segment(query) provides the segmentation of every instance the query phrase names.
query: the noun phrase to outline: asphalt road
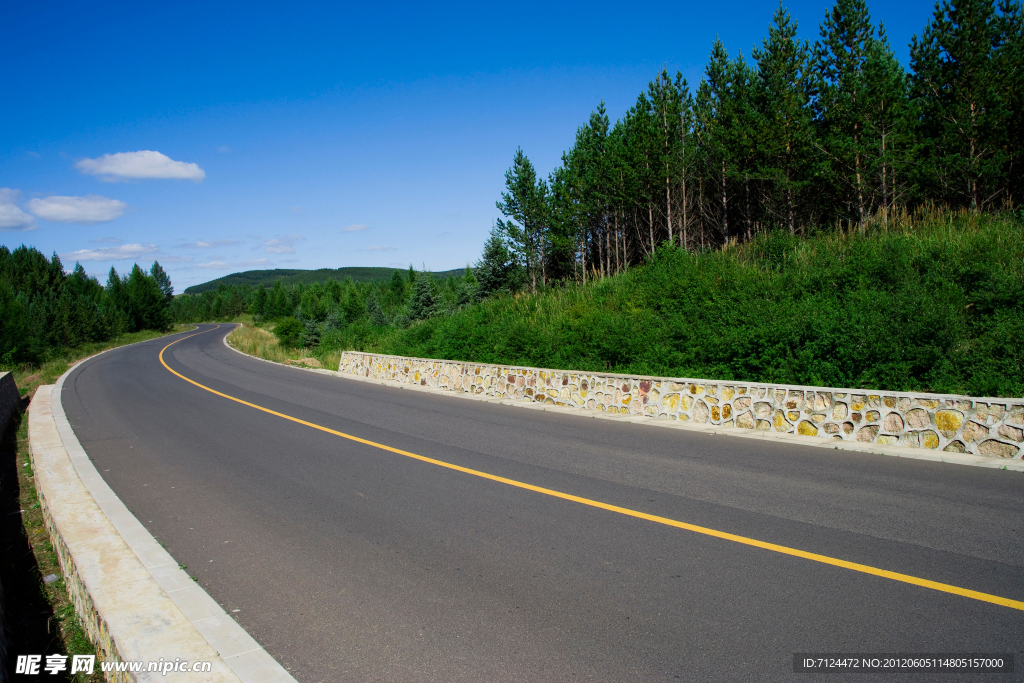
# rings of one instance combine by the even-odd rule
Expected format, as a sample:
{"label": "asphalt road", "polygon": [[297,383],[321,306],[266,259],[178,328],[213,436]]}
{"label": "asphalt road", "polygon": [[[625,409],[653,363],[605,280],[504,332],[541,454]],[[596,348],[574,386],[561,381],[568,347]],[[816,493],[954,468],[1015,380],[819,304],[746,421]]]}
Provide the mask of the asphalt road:
{"label": "asphalt road", "polygon": [[[458,472],[325,433],[217,396],[171,374],[157,359],[167,337],[106,353],[80,366],[64,384],[62,402],[73,428],[100,472],[129,508],[217,601],[301,681],[942,680],[1021,680],[1024,669],[1024,612],[671,527]],[[430,458],[626,508],[1017,600],[1024,600],[1024,476],[1020,473],[663,429],[479,402],[337,378],[249,359],[223,346],[224,327],[172,345],[163,356],[172,369],[210,388],[303,420]],[[794,675],[794,652],[891,653],[1004,652],[1017,656],[1014,675]]]}

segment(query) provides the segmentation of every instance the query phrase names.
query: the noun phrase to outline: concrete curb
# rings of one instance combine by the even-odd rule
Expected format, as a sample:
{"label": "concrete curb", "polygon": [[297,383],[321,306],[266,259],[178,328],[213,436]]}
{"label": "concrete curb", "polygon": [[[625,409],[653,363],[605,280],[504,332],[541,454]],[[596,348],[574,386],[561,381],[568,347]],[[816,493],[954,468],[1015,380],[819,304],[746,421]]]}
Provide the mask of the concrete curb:
{"label": "concrete curb", "polygon": [[247,354],[231,346],[226,340],[230,333],[223,338],[224,345],[233,351],[247,357],[285,367],[332,375],[340,379],[374,384],[525,409],[554,412],[584,418],[609,420],[651,427],[700,432],[707,434],[778,441],[799,445],[833,450],[850,451],[955,464],[1024,472],[1024,461],[997,459],[969,454],[962,454],[837,440],[823,437],[810,437],[801,435],[707,425],[690,422],[673,422],[630,415],[614,414],[528,402],[518,402],[512,399],[461,392],[455,392],[427,385],[411,384],[396,380],[358,376],[325,370],[300,367],[278,363]]}
{"label": "concrete curb", "polygon": [[[60,403],[62,385],[77,363],[52,386],[40,387],[29,409],[29,435],[34,471],[43,514],[68,587],[89,636],[104,659],[126,661],[188,660],[213,662],[213,670],[202,675],[203,681],[290,682],[295,680],[190,577],[123,504],[98,473],[73,432]],[[199,680],[193,673],[117,674],[108,680],[147,681]]]}

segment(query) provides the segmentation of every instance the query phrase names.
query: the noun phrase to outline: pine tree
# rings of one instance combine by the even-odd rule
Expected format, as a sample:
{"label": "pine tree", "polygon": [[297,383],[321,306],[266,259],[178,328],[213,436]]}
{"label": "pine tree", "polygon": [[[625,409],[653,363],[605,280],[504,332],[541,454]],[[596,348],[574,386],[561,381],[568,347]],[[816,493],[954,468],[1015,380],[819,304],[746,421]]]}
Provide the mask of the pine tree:
{"label": "pine tree", "polygon": [[531,292],[536,290],[538,277],[543,278],[544,245],[547,225],[547,184],[543,179],[539,179],[531,162],[519,147],[514,157],[512,167],[506,171],[505,178],[506,189],[496,206],[508,220],[498,220],[498,226],[507,237],[509,243],[525,265],[531,284]]}
{"label": "pine tree", "polygon": [[169,277],[157,261],[154,261],[150,271],[150,275],[155,281],[159,287],[165,299],[169,303],[173,298],[173,287]]}
{"label": "pine tree", "polygon": [[814,55],[817,96],[815,106],[820,132],[819,143],[824,153],[823,173],[828,185],[839,190],[838,202],[847,206],[859,225],[865,225],[870,202],[867,172],[869,144],[866,135],[870,99],[868,91],[871,85],[866,73],[867,62],[874,49],[875,33],[865,0],[837,0],[820,26],[821,40],[815,44]]}
{"label": "pine tree", "polygon": [[783,210],[779,211],[790,234],[796,233],[798,202],[802,199],[801,191],[808,186],[807,176],[813,144],[810,102],[814,92],[809,66],[810,49],[806,41],[801,42],[796,38],[797,24],[780,4],[762,47],[754,49],[753,56],[758,65],[758,84],[756,97],[761,123],[761,176],[770,182],[780,197]]}
{"label": "pine tree", "polygon": [[926,195],[977,211],[991,205],[1003,192],[1002,172],[1010,160],[1001,133],[1005,131],[1009,113],[1004,95],[1000,90],[995,50],[1002,41],[1000,21],[993,0],[942,0],[920,38],[914,35],[911,45],[911,89],[919,114],[919,156],[927,160],[921,179]]}
{"label": "pine tree", "polygon": [[435,303],[434,285],[433,279],[428,272],[423,272],[418,275],[414,284],[413,290],[409,306],[409,318],[414,321],[428,318],[433,314]]}

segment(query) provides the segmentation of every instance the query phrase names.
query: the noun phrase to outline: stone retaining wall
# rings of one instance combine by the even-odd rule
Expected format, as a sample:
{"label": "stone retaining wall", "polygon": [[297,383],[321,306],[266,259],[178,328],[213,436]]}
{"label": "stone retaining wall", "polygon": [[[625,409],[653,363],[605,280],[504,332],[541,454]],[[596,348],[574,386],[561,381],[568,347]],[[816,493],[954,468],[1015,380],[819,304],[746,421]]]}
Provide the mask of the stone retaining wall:
{"label": "stone retaining wall", "polygon": [[452,391],[592,410],[745,429],[770,431],[862,442],[930,449],[1008,459],[1021,459],[1024,445],[1024,399],[979,398],[951,395],[878,391],[680,378],[665,378],[556,370],[343,352],[338,374],[391,380]]}

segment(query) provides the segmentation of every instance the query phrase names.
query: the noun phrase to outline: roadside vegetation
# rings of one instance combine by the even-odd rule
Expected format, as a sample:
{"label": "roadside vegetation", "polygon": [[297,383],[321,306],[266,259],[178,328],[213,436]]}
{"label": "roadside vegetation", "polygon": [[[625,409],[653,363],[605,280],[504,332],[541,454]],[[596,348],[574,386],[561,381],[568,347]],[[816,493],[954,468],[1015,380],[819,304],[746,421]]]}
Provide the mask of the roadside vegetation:
{"label": "roadside vegetation", "polygon": [[601,103],[577,131],[559,166],[543,178],[521,149],[515,152],[497,208],[502,215],[483,246],[481,259],[460,277],[436,278],[427,273],[393,273],[388,281],[216,286],[198,295],[176,297],[171,307],[178,322],[229,319],[244,313],[276,336],[281,354],[328,359],[343,349],[571,369],[980,395],[1024,395],[1024,267],[1021,208],[1024,149],[1024,16],[1018,1],[963,0],[937,5],[910,45],[910,64],[902,65],[864,0],[835,0],[812,43],[798,39],[796,23],[782,6],[749,60],[715,41],[701,81],[693,90],[682,76],[662,69],[614,123]]}
{"label": "roadside vegetation", "polygon": [[694,252],[664,243],[646,263],[609,278],[540,287],[534,294],[522,289],[522,267],[511,264],[496,289],[484,294],[480,282],[496,269],[486,258],[460,278],[443,282],[413,271],[386,283],[343,283],[231,293],[252,311],[249,327],[231,337],[236,348],[278,362],[312,358],[335,370],[341,351],[348,349],[413,356],[583,370],[878,389],[1002,396],[1024,396],[1024,223],[1019,215],[922,210],[850,231],[824,231],[804,237],[777,232],[718,249]]}

